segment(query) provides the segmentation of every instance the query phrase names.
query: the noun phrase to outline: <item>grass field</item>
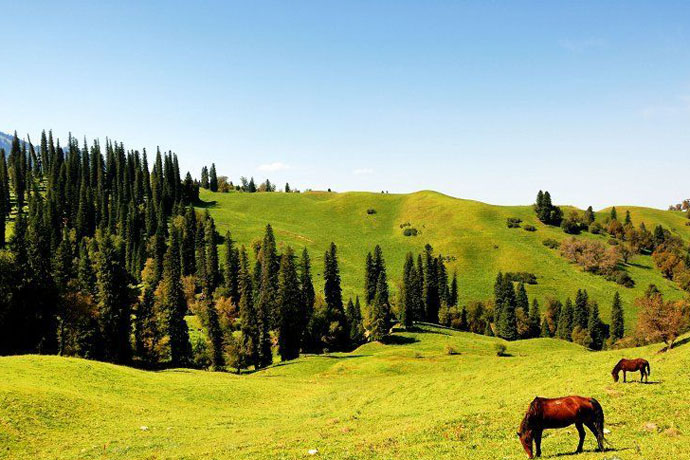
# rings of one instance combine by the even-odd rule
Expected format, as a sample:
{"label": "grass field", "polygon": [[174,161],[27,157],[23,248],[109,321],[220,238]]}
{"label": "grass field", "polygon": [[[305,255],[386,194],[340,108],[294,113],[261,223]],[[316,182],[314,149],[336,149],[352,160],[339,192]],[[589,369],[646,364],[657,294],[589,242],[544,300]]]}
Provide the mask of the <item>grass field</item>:
{"label": "grass field", "polygon": [[[543,225],[536,218],[531,206],[495,206],[475,201],[459,199],[428,191],[402,195],[358,192],[342,193],[313,192],[298,194],[270,193],[213,193],[202,189],[201,196],[223,235],[229,229],[235,240],[247,245],[262,236],[267,222],[273,226],[279,244],[288,244],[298,249],[307,246],[314,260],[314,273],[319,274],[322,269],[323,254],[331,240],[338,244],[345,297],[363,294],[364,256],[378,244],[382,246],[389,270],[389,278],[394,288],[400,281],[405,254],[409,251],[421,252],[426,243],[430,243],[436,252],[456,258],[448,264],[449,271],[458,270],[461,302],[486,299],[491,296],[494,280],[498,271],[524,271],[536,273],[539,284],[527,287],[530,297],[535,296],[542,302],[548,296],[559,298],[573,297],[578,288],[586,288],[592,298],[599,302],[603,320],[608,321],[614,291],[619,290],[623,300],[628,325],[634,324],[635,312],[634,300],[652,282],[671,298],[683,297],[683,293],[671,282],[662,278],[649,256],[637,256],[626,268],[636,283],[635,288],[626,289],[599,276],[585,273],[542,244],[547,237],[562,240],[568,237],[561,229]],[[635,226],[643,221],[651,231],[656,224],[660,224],[690,242],[690,228],[684,214],[647,208],[617,206],[618,215],[622,218],[629,209]],[[517,217],[537,228],[536,232],[506,228],[507,217]],[[421,233],[415,237],[405,237],[399,225],[409,223]],[[606,237],[583,233],[581,238],[597,238],[605,243]],[[600,221],[609,214],[607,209],[596,215]],[[366,214],[369,208],[376,210],[376,214]],[[320,289],[322,280],[315,280]]]}
{"label": "grass field", "polygon": [[[593,353],[570,343],[546,338],[507,344],[510,357],[498,358],[493,348],[501,340],[431,327],[415,333],[396,333],[394,345],[368,344],[348,354],[308,356],[247,375],[181,370],[150,372],[85,360],[50,356],[0,357],[0,459],[223,459],[227,458],[430,459],[449,458],[526,459],[514,431],[533,396],[585,395],[597,398],[604,408],[609,439],[616,452],[594,453],[594,438],[588,434],[582,459],[685,459],[690,448],[690,388],[686,366],[690,359],[690,345],[683,344],[668,353],[656,354],[660,346]],[[651,361],[651,384],[613,383],[609,373],[617,359],[642,355]],[[578,440],[574,427],[548,432],[543,442],[544,457],[573,453]],[[452,346],[460,354],[448,355],[445,347]],[[314,458],[307,453],[311,448],[320,451]]]}

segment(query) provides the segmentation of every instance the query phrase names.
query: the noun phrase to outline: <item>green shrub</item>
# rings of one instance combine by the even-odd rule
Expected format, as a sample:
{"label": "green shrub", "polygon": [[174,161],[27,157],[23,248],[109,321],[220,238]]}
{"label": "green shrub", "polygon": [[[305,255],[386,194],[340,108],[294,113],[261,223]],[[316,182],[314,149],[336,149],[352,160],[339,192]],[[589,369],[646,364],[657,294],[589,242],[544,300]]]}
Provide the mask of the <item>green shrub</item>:
{"label": "green shrub", "polygon": [[509,217],[511,218],[507,218],[507,227],[510,228],[519,228],[522,221],[521,219],[513,217]]}
{"label": "green shrub", "polygon": [[526,284],[534,285],[537,284],[537,278],[534,273],[524,272],[505,272],[505,278],[513,282],[522,282]]}
{"label": "green shrub", "polygon": [[548,239],[543,240],[543,245],[552,249],[558,249],[560,246],[560,242],[556,240],[551,238],[546,238]]}
{"label": "green shrub", "polygon": [[404,236],[417,236],[418,232],[417,229],[410,227],[406,227],[403,232]]}
{"label": "green shrub", "polygon": [[370,209],[367,209],[367,214],[371,215],[376,214],[376,210],[372,208],[368,208]]}
{"label": "green shrub", "polygon": [[594,222],[589,225],[589,227],[588,231],[592,234],[600,234],[603,232],[603,228],[601,224],[598,222]]}
{"label": "green shrub", "polygon": [[448,355],[456,355],[460,353],[452,346],[448,344],[446,344],[445,347],[445,353]]}
{"label": "green shrub", "polygon": [[497,356],[502,357],[507,355],[507,346],[502,343],[498,343],[494,345],[494,347]]}
{"label": "green shrub", "polygon": [[523,228],[525,231],[532,232],[536,231],[536,227],[532,225],[526,224]]}

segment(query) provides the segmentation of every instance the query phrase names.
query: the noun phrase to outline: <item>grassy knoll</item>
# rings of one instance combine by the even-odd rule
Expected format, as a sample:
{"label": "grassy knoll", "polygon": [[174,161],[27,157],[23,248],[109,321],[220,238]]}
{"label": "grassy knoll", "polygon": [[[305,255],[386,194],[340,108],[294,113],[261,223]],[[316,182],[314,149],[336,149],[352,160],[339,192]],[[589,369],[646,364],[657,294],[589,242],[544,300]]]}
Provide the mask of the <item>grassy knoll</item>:
{"label": "grassy knoll", "polygon": [[[589,433],[581,459],[682,459],[690,449],[690,387],[687,383],[687,364],[690,359],[690,345],[685,344],[665,354],[655,354],[660,346],[594,353],[567,342],[539,339],[507,344],[510,357],[496,358],[493,346],[501,340],[429,327],[417,333],[396,333],[394,345],[368,344],[351,353],[306,357],[243,376],[187,370],[151,372],[78,359],[49,356],[0,357],[0,459],[150,459],[307,458],[309,449],[319,449],[318,458],[340,459],[431,458],[526,459],[514,431],[534,395],[549,396],[580,394],[596,397],[605,409],[609,440],[619,451],[594,454],[594,439]],[[608,372],[622,356],[642,356],[651,360],[651,384],[614,384]],[[576,430],[548,431],[543,444],[545,457],[572,452],[577,444]],[[446,346],[452,346],[459,354],[447,355]]]}
{"label": "grassy knoll", "polygon": [[[528,271],[538,275],[538,285],[527,287],[529,296],[536,296],[541,301],[548,295],[564,300],[567,295],[573,296],[578,288],[586,288],[592,297],[599,302],[603,318],[608,321],[613,292],[619,290],[623,299],[628,325],[633,324],[635,309],[633,302],[651,282],[656,284],[670,297],[680,297],[684,294],[672,283],[662,278],[649,256],[637,256],[626,268],[637,284],[635,288],[627,289],[598,276],[584,273],[541,243],[546,238],[562,240],[568,237],[561,229],[542,225],[536,218],[531,206],[495,206],[475,201],[459,199],[428,191],[409,194],[384,194],[359,192],[341,193],[316,192],[297,194],[269,193],[246,194],[238,193],[221,194],[202,190],[201,197],[214,218],[221,233],[230,230],[239,243],[248,244],[262,236],[266,223],[272,223],[278,242],[298,248],[307,247],[314,258],[315,274],[321,272],[323,254],[331,240],[339,247],[344,293],[348,297],[362,293],[365,254],[378,243],[382,246],[393,285],[400,281],[405,252],[421,252],[426,243],[432,244],[436,252],[456,258],[448,264],[449,271],[458,270],[461,302],[489,298],[497,271]],[[635,225],[643,221],[650,230],[659,222],[686,240],[690,240],[690,228],[683,214],[646,208],[617,207],[621,220],[629,208]],[[536,232],[506,228],[507,217],[517,217],[537,228]],[[421,233],[415,237],[405,237],[399,225],[408,223]],[[581,238],[597,238],[605,242],[606,237],[584,233]],[[605,209],[596,216],[601,220],[609,213]],[[369,208],[376,210],[376,214],[366,214]]]}

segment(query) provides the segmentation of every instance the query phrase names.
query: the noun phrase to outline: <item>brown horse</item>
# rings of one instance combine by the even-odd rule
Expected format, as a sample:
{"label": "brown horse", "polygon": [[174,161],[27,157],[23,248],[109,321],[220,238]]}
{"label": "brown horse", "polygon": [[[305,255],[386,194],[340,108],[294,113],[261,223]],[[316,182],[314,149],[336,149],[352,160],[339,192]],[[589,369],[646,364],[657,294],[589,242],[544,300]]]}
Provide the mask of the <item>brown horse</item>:
{"label": "brown horse", "polygon": [[640,383],[644,380],[648,381],[648,377],[651,373],[651,369],[648,361],[642,358],[632,359],[633,360],[625,359],[621,359],[612,370],[612,375],[615,382],[618,382],[619,378],[619,374],[622,369],[623,373],[624,379],[623,381],[626,382],[626,372],[635,372],[639,371],[641,374]]}
{"label": "brown horse", "polygon": [[524,448],[530,459],[534,457],[532,447],[533,439],[536,446],[536,457],[541,456],[541,442],[543,429],[563,428],[575,423],[579,436],[579,441],[576,453],[582,452],[585,435],[584,425],[594,434],[597,440],[599,450],[604,451],[604,415],[602,407],[594,398],[587,398],[579,396],[569,396],[552,399],[536,397],[531,403],[521,423],[517,433]]}

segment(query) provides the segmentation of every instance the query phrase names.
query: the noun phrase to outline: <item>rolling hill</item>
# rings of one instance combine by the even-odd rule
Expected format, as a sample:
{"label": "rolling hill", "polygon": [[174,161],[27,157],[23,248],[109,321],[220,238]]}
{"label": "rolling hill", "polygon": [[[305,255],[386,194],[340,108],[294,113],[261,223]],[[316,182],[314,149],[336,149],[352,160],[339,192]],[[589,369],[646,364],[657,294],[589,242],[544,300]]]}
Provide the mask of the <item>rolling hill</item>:
{"label": "rolling hill", "polygon": [[[687,374],[690,346],[684,343],[667,353],[655,354],[661,346],[591,353],[571,343],[546,338],[508,343],[509,357],[497,358],[493,347],[502,340],[436,328],[426,327],[415,333],[396,333],[389,345],[369,343],[351,353],[307,356],[244,376],[182,369],[152,372],[79,359],[50,356],[0,357],[0,459],[137,459],[308,458],[310,449],[319,450],[315,458],[344,459],[443,459],[447,458],[526,459],[514,432],[533,396],[585,395],[597,398],[604,408],[609,440],[617,452],[593,453],[594,439],[588,434],[582,459],[683,459],[689,447],[690,419],[687,403],[690,397]],[[650,385],[613,383],[609,372],[622,356],[644,356],[652,362]],[[578,439],[574,427],[563,430],[547,431],[542,445],[545,457],[573,453]],[[446,347],[451,347],[459,354],[449,355]]]}
{"label": "rolling hill", "polygon": [[[202,189],[201,197],[216,222],[219,233],[230,230],[234,239],[246,245],[261,237],[267,222],[273,226],[278,243],[298,248],[307,247],[313,258],[315,275],[321,272],[324,251],[332,240],[338,245],[344,293],[345,297],[363,294],[364,257],[377,244],[381,244],[387,264],[393,293],[401,277],[405,254],[409,251],[420,252],[428,242],[435,251],[451,258],[447,265],[450,273],[457,269],[461,303],[470,300],[485,300],[492,296],[494,280],[498,271],[525,271],[537,274],[538,284],[526,286],[530,297],[536,296],[541,304],[549,296],[565,300],[566,296],[574,297],[576,289],[583,288],[599,303],[603,319],[608,322],[613,294],[617,289],[622,296],[628,326],[632,325],[636,314],[634,301],[650,283],[655,283],[668,297],[679,298],[685,294],[677,286],[662,277],[649,256],[636,256],[626,268],[636,283],[635,288],[625,288],[596,275],[586,273],[560,256],[557,250],[548,249],[542,242],[546,238],[563,240],[569,237],[561,229],[544,225],[538,221],[531,206],[497,206],[469,200],[460,199],[429,191],[406,194],[386,194],[359,192],[338,193],[316,192],[296,194],[274,193],[214,193]],[[629,209],[634,225],[644,221],[648,228],[661,224],[686,241],[690,241],[690,229],[683,214],[641,207],[616,206],[620,216]],[[510,217],[516,217],[538,229],[534,232],[507,228],[506,219]],[[416,236],[404,236],[401,224],[408,224],[420,233]],[[580,238],[596,238],[606,243],[607,237],[583,233]],[[597,212],[597,219],[603,219],[609,210]],[[373,208],[374,214],[366,213]]]}

